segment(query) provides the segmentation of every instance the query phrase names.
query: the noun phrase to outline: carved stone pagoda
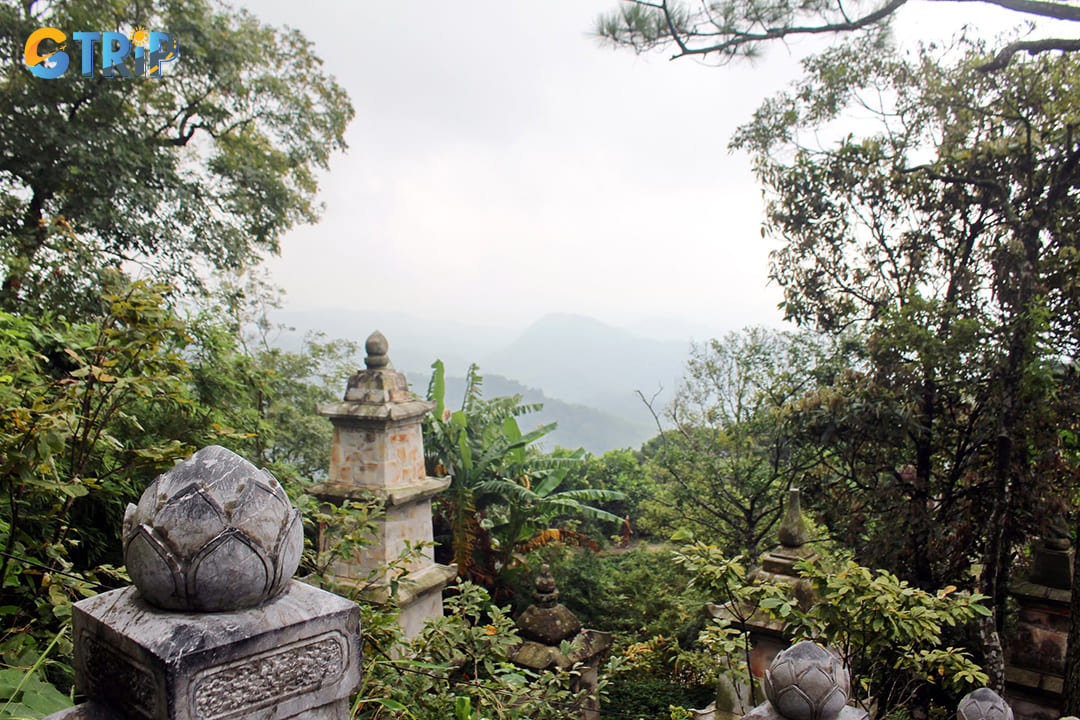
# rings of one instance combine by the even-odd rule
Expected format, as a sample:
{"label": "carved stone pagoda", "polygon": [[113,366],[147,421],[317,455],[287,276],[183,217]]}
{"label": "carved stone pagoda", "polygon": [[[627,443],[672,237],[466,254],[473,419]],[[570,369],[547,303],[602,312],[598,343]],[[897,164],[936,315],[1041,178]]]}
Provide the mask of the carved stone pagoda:
{"label": "carved stone pagoda", "polygon": [[[366,581],[371,571],[398,559],[409,544],[428,543],[422,553],[406,565],[408,572],[399,585],[397,603],[401,610],[400,621],[408,638],[417,634],[427,618],[442,616],[442,590],[456,574],[455,567],[436,564],[431,545],[433,538],[431,498],[449,487],[451,479],[426,477],[421,425],[423,417],[435,406],[411,394],[405,374],[394,370],[389,360],[387,339],[377,330],[366,341],[365,369],[351,376],[342,402],[319,406],[318,413],[329,418],[334,428],[328,481],[308,489],[317,498],[335,504],[373,494],[384,502],[385,516],[380,522],[375,543],[346,558],[336,561],[329,570],[336,579],[347,584]],[[389,597],[390,578],[385,574],[364,591],[375,602],[385,602]],[[336,541],[332,531],[319,540],[322,547]]]}
{"label": "carved stone pagoda", "polygon": [[[761,555],[759,565],[749,573],[748,579],[790,588],[804,610],[813,604],[812,589],[808,581],[798,575],[794,565],[802,560],[813,562],[819,557],[808,544],[808,531],[801,508],[800,491],[793,487],[789,492],[784,515],[778,534],[779,544]],[[730,620],[733,625],[749,632],[752,646],[750,662],[752,675],[760,680],[777,654],[789,645],[782,621],[775,620],[764,613],[755,613],[745,620],[744,613],[734,611],[728,604],[720,605],[708,603],[705,610],[713,618]]]}

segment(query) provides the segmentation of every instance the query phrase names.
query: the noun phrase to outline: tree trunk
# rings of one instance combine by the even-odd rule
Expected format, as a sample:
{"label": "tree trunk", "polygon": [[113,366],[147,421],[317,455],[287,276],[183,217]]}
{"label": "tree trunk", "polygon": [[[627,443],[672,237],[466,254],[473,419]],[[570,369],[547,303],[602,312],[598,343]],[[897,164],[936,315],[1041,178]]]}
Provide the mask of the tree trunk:
{"label": "tree trunk", "polygon": [[47,229],[43,223],[46,194],[39,189],[35,189],[24,215],[23,228],[16,241],[17,255],[7,267],[3,281],[0,285],[0,310],[14,312],[18,310],[20,292],[27,276],[34,257],[44,245],[47,238]]}

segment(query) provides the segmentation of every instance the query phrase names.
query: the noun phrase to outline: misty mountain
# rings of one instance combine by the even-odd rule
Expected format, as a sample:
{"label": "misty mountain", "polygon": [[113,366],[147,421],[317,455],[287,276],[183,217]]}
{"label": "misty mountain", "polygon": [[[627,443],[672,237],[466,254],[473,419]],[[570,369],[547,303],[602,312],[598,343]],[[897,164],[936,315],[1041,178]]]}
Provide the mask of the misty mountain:
{"label": "misty mountain", "polygon": [[552,397],[597,408],[633,423],[651,424],[651,417],[638,396],[638,390],[649,399],[659,392],[656,405],[658,409],[669,403],[682,372],[682,367],[689,350],[689,341],[653,340],[584,316],[564,314],[550,314],[540,319],[509,344],[485,357],[482,368],[512,378],[528,386],[542,388],[544,393]]}
{"label": "misty mountain", "polygon": [[[500,327],[434,321],[401,313],[339,309],[310,311],[275,311],[270,322],[294,328],[280,332],[272,341],[285,349],[298,350],[307,331],[322,331],[329,338],[348,338],[360,344],[377,328],[389,339],[389,355],[395,368],[408,374],[414,392],[425,394],[432,361],[443,359],[448,379],[448,398],[459,398],[449,406],[459,406],[468,364],[476,362],[485,381],[484,397],[520,394],[526,403],[544,403],[545,411],[522,418],[522,429],[558,421],[558,431],[544,440],[546,446],[584,447],[596,453],[619,447],[635,446],[656,434],[654,420],[635,391],[654,397],[658,412],[670,402],[689,348],[689,338],[684,341],[654,339],[583,316],[551,313],[519,333]],[[362,368],[362,353],[355,361]]]}
{"label": "misty mountain", "polygon": [[[524,404],[543,403],[543,410],[518,417],[518,422],[523,432],[528,432],[540,426],[555,422],[558,427],[539,442],[547,451],[559,446],[573,449],[581,447],[596,455],[615,448],[638,447],[646,440],[657,434],[655,426],[648,423],[635,423],[591,407],[569,403],[549,397],[541,390],[525,386],[511,379],[495,374],[485,374],[481,370],[483,398],[520,395]],[[457,409],[461,407],[465,391],[465,378],[446,376],[446,407]],[[430,373],[408,373],[410,387],[418,394],[425,394],[430,378]]]}

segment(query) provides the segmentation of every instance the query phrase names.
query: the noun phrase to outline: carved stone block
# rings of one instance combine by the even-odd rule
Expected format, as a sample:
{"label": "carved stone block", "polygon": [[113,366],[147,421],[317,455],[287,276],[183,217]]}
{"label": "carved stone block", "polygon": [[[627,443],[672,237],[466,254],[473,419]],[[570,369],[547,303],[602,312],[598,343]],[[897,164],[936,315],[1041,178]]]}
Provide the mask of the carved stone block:
{"label": "carved stone block", "polygon": [[121,716],[151,720],[282,720],[293,718],[346,719],[349,695],[360,680],[359,609],[353,602],[293,580],[279,596],[261,606],[237,611],[208,614],[161,611],[150,607],[132,586],[97,596],[75,604],[76,684],[81,692],[118,710]]}

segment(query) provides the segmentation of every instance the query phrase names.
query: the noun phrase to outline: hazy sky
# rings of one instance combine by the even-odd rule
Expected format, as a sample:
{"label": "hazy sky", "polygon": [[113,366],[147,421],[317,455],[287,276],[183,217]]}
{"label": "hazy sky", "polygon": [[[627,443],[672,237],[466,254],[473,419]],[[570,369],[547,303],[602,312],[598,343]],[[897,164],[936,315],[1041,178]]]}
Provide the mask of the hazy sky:
{"label": "hazy sky", "polygon": [[[728,138],[761,101],[798,76],[797,55],[811,49],[807,45],[773,46],[764,61],[718,69],[657,54],[643,56],[602,46],[591,32],[597,14],[615,7],[616,0],[497,0],[358,2],[311,0],[249,0],[243,3],[267,23],[300,28],[350,95],[357,114],[347,134],[349,152],[335,157],[320,192],[327,209],[318,226],[298,228],[285,237],[281,257],[268,262],[273,280],[287,291],[288,309],[335,307],[398,311],[477,324],[524,326],[548,312],[575,312],[624,326],[645,318],[665,318],[672,328],[694,325],[718,332],[752,323],[780,324],[778,288],[766,284],[768,245],[759,235],[763,201],[746,156],[727,153]],[[965,19],[986,18],[988,10],[973,3],[926,3],[901,17],[900,33],[924,27],[955,28]]]}

